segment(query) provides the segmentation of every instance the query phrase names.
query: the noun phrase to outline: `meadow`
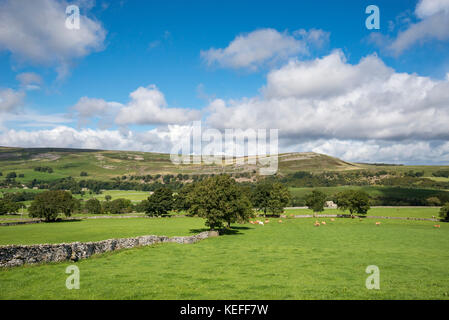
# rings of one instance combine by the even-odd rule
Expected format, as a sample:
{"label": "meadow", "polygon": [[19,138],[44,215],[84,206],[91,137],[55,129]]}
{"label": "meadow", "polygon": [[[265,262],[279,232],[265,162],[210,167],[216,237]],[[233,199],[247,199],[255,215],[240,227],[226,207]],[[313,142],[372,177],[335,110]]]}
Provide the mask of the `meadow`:
{"label": "meadow", "polygon": [[[120,251],[96,256],[76,263],[80,270],[81,280],[80,290],[68,290],[65,286],[66,277],[65,270],[70,262],[26,266],[0,270],[0,299],[7,299],[449,299],[449,223],[440,223],[442,228],[434,228],[434,221],[384,220],[378,226],[375,219],[338,219],[320,218],[328,224],[314,227],[315,219],[304,218],[300,219],[283,219],[282,224],[275,218],[263,226],[250,224],[234,225],[231,231],[217,238],[211,238],[192,245],[163,244]],[[146,234],[187,235],[204,230],[203,220],[196,218],[172,218],[150,219],[135,218],[131,219],[107,219],[60,223],[1,227],[0,243],[34,243],[102,240],[113,237],[127,237]],[[377,265],[380,270],[380,290],[368,290],[365,286],[366,275],[365,270],[368,265]]]}

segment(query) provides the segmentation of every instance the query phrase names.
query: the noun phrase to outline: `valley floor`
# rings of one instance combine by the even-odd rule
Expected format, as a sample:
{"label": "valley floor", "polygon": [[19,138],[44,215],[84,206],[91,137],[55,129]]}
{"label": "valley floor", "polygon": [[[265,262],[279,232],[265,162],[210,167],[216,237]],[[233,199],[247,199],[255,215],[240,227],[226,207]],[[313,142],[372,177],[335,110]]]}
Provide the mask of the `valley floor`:
{"label": "valley floor", "polygon": [[[251,224],[235,225],[229,233],[216,238],[207,239],[193,245],[166,244],[125,250],[101,255],[77,262],[81,277],[79,290],[68,290],[65,286],[68,275],[64,272],[71,262],[26,266],[0,270],[0,299],[7,299],[449,299],[449,223],[440,223],[441,227],[436,229],[431,221],[383,220],[377,226],[374,219],[319,219],[327,223],[317,228],[313,224],[316,219],[288,219],[271,219],[265,226]],[[187,235],[204,231],[204,221],[197,218],[175,218],[153,219],[134,218],[130,219],[107,219],[4,227],[0,227],[0,241],[2,245],[14,243],[52,243],[76,241],[90,241],[148,234],[169,235]],[[367,278],[366,268],[371,265],[378,266],[380,271],[380,290],[369,290],[364,286]]]}

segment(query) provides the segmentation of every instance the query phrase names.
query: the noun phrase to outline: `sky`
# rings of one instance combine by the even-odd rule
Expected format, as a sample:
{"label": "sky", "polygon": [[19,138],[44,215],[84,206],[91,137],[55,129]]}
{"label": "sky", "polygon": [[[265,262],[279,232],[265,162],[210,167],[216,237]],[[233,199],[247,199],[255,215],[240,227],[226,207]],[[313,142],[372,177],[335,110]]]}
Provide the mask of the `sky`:
{"label": "sky", "polygon": [[[194,121],[201,121],[202,128],[227,129],[279,129],[279,152],[318,152],[338,157],[348,161],[414,164],[449,164],[449,0],[254,1],[250,0],[204,1],[83,0],[73,1],[41,0],[0,0],[0,145],[19,147],[59,147],[166,152],[191,128]],[[365,22],[373,13],[365,8],[374,4],[379,10],[379,29],[368,29]],[[72,11],[65,12],[71,4],[80,9],[79,28],[73,28]]]}

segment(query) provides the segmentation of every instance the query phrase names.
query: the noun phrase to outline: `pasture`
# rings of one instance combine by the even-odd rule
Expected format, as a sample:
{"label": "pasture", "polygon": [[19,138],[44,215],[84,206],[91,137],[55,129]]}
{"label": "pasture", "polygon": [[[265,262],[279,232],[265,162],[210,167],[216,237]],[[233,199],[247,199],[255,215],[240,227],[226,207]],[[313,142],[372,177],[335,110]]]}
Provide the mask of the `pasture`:
{"label": "pasture", "polygon": [[[0,270],[0,299],[449,299],[449,224],[440,222],[441,228],[434,228],[434,222],[426,221],[358,219],[338,219],[319,218],[327,224],[314,227],[315,219],[306,218],[302,219],[271,219],[265,226],[248,224],[234,225],[231,231],[217,238],[207,239],[192,245],[164,244],[119,251],[76,262],[81,274],[81,289],[68,291],[65,286],[65,269],[71,262],[27,266]],[[1,227],[0,244],[59,242],[100,240],[115,237],[128,237],[146,234],[187,235],[204,230],[203,220],[196,218],[167,218],[155,219],[132,218],[128,219],[105,219],[58,223]],[[377,265],[380,270],[380,290],[368,290],[365,286],[366,275],[365,270],[368,265]]]}

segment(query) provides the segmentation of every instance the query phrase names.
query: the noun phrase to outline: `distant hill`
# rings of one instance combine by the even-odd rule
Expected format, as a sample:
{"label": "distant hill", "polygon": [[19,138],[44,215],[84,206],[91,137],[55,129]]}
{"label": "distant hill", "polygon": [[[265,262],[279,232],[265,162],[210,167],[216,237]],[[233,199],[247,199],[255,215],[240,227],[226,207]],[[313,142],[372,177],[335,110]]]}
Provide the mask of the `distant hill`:
{"label": "distant hill", "polygon": [[[258,164],[250,164],[247,162],[255,157],[245,157],[242,164],[235,159],[233,164],[189,164],[177,165],[171,162],[170,154],[126,151],[113,151],[63,148],[20,148],[0,147],[0,171],[4,174],[13,171],[26,175],[21,181],[26,182],[34,179],[55,180],[64,177],[71,176],[77,179],[95,179],[108,180],[117,176],[132,175],[176,174],[180,173],[184,174],[239,173],[249,173],[253,175],[262,166]],[[288,153],[280,154],[278,158],[278,173],[285,174],[300,171],[314,172],[359,170],[363,169],[374,170],[380,170],[380,166],[347,162],[340,159],[326,155],[310,152],[304,153]],[[394,166],[386,167],[395,170],[407,170],[411,168],[418,169],[422,167]],[[36,171],[35,167],[52,167],[53,173]],[[87,172],[87,177],[80,177],[80,172]]]}

